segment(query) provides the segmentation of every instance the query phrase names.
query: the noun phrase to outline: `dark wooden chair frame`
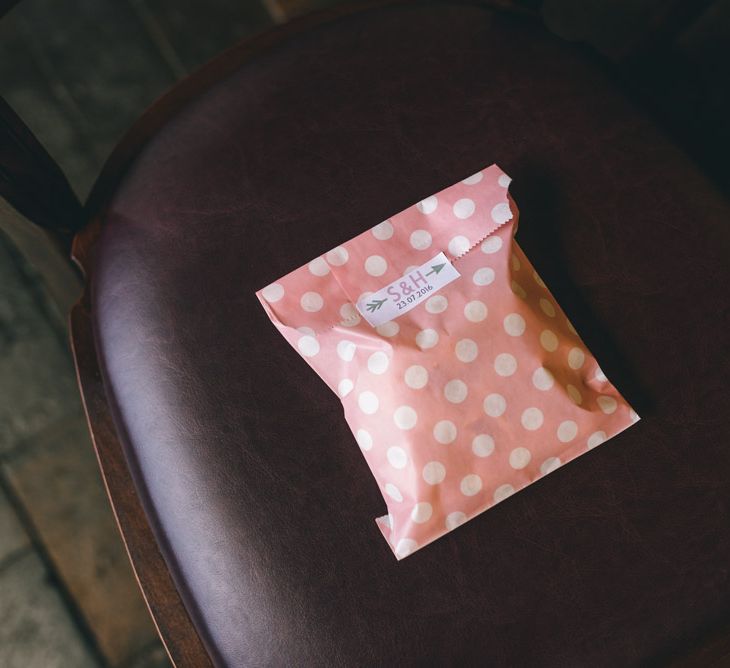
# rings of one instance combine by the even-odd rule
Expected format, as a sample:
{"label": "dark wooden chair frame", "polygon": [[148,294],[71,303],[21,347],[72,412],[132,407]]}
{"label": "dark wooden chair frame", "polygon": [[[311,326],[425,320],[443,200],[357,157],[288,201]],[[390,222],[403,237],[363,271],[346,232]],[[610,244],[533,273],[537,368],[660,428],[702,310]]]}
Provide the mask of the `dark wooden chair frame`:
{"label": "dark wooden chair frame", "polygon": [[[106,162],[85,205],[81,206],[60,169],[9,106],[0,99],[0,194],[31,222],[41,226],[76,264],[85,278],[85,289],[70,313],[70,339],[81,396],[100,469],[116,520],[137,580],[153,620],[171,661],[175,666],[201,668],[214,664],[193,624],[158,546],[132,479],[121,443],[115,430],[102,380],[94,341],[88,283],[93,265],[94,247],[104,220],[105,207],[125,172],[144,145],[181,108],[251,59],[297,34],[354,12],[373,7],[405,3],[392,0],[376,0],[326,10],[304,16],[237,44],[180,82],[155,102],[127,132]],[[692,653],[672,661],[673,666],[693,666],[730,665],[730,636],[725,629],[719,629],[708,637],[699,638]],[[535,17],[528,12],[517,10],[504,0],[497,0],[488,4]]]}

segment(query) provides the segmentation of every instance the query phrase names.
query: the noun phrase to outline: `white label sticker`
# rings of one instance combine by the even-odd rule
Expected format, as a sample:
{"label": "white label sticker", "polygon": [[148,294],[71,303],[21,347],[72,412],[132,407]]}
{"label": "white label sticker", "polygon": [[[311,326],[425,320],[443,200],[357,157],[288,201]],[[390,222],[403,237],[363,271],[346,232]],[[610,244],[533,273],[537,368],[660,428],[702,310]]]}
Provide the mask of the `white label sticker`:
{"label": "white label sticker", "polygon": [[452,265],[442,251],[429,261],[416,268],[364,299],[360,299],[356,305],[359,312],[372,326],[376,327],[392,320],[406,313],[434,294],[449,283],[460,277],[459,273]]}

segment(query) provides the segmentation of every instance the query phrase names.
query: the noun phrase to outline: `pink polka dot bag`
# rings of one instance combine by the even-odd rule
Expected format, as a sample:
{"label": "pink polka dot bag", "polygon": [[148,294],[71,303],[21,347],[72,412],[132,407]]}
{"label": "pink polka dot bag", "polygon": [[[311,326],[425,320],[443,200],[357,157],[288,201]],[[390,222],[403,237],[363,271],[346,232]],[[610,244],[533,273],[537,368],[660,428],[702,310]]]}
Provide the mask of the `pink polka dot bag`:
{"label": "pink polka dot bag", "polygon": [[384,497],[388,513],[375,520],[397,559],[404,558],[569,461],[609,439],[640,419],[606,377],[514,239],[518,210],[508,191],[510,178],[495,164],[404,210],[256,292],[272,323],[341,400],[347,421]]}

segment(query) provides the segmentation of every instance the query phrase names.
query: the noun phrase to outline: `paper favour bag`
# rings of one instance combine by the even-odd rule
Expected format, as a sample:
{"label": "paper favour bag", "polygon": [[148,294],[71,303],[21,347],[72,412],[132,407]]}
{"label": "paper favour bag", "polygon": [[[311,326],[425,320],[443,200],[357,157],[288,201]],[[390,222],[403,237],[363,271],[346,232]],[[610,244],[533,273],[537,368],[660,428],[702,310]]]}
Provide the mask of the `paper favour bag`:
{"label": "paper favour bag", "polygon": [[495,164],[405,209],[260,290],[257,295],[275,327],[341,400],[347,421],[383,495],[388,512],[375,521],[397,558],[401,559],[476,516],[553,470],[614,436],[640,419],[605,375],[513,237],[519,212],[508,192],[510,178]]}

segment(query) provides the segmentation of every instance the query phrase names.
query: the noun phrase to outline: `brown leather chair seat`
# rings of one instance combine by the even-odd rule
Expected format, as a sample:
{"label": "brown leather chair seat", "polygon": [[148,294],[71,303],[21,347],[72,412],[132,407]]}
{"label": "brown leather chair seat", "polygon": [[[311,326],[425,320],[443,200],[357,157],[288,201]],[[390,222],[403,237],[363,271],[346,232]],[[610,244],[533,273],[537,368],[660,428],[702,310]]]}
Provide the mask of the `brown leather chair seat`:
{"label": "brown leather chair seat", "polygon": [[[91,283],[96,344],[116,425],[151,522],[184,600],[211,653],[221,665],[356,665],[627,666],[659,661],[680,651],[730,610],[730,453],[724,395],[728,372],[722,344],[727,326],[726,263],[728,205],[687,158],[619,91],[597,58],[548,36],[539,26],[472,5],[422,5],[375,9],[339,19],[290,40],[236,70],[183,108],[146,144],[107,205]],[[644,417],[641,423],[398,564],[373,521],[385,507],[335,397],[271,326],[253,291],[389,215],[495,161],[510,174],[521,211],[520,242],[613,382]]]}

